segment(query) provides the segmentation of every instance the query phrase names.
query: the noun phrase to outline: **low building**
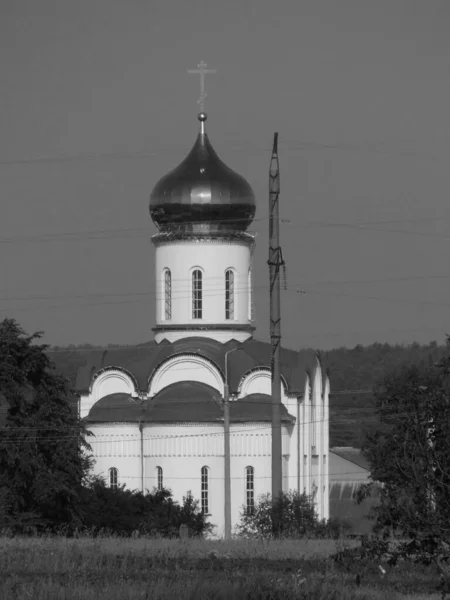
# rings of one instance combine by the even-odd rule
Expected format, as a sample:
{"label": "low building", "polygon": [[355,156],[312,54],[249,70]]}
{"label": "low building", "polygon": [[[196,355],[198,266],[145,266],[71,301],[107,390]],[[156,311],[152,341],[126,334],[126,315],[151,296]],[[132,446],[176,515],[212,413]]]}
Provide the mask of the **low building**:
{"label": "low building", "polygon": [[368,534],[372,531],[373,521],[368,518],[371,509],[377,502],[377,491],[375,490],[373,495],[358,505],[356,501],[356,493],[362,485],[370,483],[370,465],[360,449],[349,447],[334,447],[329,450],[329,510],[330,518],[338,518],[348,523],[350,527],[350,533],[357,534]]}

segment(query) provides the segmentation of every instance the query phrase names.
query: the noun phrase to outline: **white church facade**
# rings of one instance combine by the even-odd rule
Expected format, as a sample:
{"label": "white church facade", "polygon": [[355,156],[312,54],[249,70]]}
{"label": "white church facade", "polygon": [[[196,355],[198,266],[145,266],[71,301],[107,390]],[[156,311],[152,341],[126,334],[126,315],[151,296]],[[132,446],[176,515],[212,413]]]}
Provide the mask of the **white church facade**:
{"label": "white church facade", "polygon": [[[271,492],[271,344],[253,339],[252,308],[252,258],[255,237],[247,231],[255,215],[255,196],[247,181],[224,164],[212,148],[205,130],[206,114],[200,113],[200,133],[191,151],[181,164],[157,183],[151,195],[150,214],[159,231],[152,239],[155,249],[156,317],[153,340],[140,346],[94,351],[76,379],[80,415],[94,435],[90,440],[95,461],[94,472],[105,477],[111,486],[125,484],[129,489],[150,490],[164,487],[172,490],[174,499],[181,501],[189,490],[197,498],[219,536],[223,535],[225,522],[224,391],[227,383],[230,397],[231,514],[233,527],[237,524],[242,510],[251,510],[260,495]],[[329,380],[317,352],[281,349],[281,388],[282,465],[283,489],[313,494],[318,517],[329,517],[328,451]]]}

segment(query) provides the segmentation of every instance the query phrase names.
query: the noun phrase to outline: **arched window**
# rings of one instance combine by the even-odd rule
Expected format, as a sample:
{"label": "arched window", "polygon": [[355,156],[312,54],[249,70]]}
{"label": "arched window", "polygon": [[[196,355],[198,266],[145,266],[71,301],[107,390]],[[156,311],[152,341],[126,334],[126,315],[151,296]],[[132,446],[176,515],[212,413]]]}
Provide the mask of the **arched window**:
{"label": "arched window", "polygon": [[170,320],[172,317],[172,295],[171,276],[171,272],[169,269],[165,269],[164,274],[164,288],[165,306],[165,310],[164,314],[165,316],[165,320]]}
{"label": "arched window", "polygon": [[111,468],[109,471],[110,488],[113,489],[117,489],[118,487],[118,472],[117,468]]}
{"label": "arched window", "polygon": [[157,487],[158,491],[161,491],[163,488],[163,471],[162,467],[158,466],[157,467]]}
{"label": "arched window", "polygon": [[201,509],[203,514],[209,514],[209,499],[208,478],[209,475],[208,471],[208,467],[204,466],[201,470]]}
{"label": "arched window", "polygon": [[254,512],[255,505],[254,492],[254,469],[252,466],[248,466],[245,471],[246,473],[246,513],[251,516]]}
{"label": "arched window", "polygon": [[202,273],[199,269],[195,269],[192,274],[192,319],[202,319]]}
{"label": "arched window", "polygon": [[228,321],[234,319],[234,273],[232,269],[228,269],[225,274],[225,317]]}
{"label": "arched window", "polygon": [[252,318],[252,275],[251,268],[249,268],[248,273],[248,320],[250,321]]}

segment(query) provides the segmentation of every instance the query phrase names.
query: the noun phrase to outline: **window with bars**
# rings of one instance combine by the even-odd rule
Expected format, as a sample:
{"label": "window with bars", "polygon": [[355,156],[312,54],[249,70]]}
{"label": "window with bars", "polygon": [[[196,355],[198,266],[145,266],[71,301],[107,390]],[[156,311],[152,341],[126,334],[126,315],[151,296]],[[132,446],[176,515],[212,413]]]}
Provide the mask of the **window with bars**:
{"label": "window with bars", "polygon": [[202,273],[199,269],[195,269],[192,274],[192,319],[202,319]]}
{"label": "window with bars", "polygon": [[163,471],[162,467],[158,466],[157,467],[157,490],[160,491],[163,489]]}
{"label": "window with bars", "polygon": [[118,470],[115,468],[111,468],[109,472],[109,476],[110,484],[111,489],[117,489],[118,487]]}
{"label": "window with bars", "polygon": [[209,475],[208,471],[208,467],[204,466],[201,470],[201,509],[203,514],[209,514],[209,500],[208,477]]}
{"label": "window with bars", "polygon": [[246,511],[248,515],[253,515],[255,507],[254,490],[254,468],[249,465],[246,469]]}
{"label": "window with bars", "polygon": [[172,317],[172,299],[171,272],[169,269],[165,269],[164,274],[164,283],[165,305],[165,320],[170,320]]}
{"label": "window with bars", "polygon": [[228,269],[225,274],[225,317],[228,321],[234,319],[234,270]]}

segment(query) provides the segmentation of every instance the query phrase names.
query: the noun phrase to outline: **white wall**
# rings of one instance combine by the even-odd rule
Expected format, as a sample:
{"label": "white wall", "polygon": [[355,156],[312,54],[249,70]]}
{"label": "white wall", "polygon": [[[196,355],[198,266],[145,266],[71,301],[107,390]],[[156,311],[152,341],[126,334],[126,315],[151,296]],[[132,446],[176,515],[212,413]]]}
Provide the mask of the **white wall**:
{"label": "white wall", "polygon": [[[249,313],[249,304],[251,303],[248,274],[250,269],[253,238],[249,235],[241,240],[221,238],[204,240],[183,240],[161,241],[157,235],[153,240],[156,246],[155,258],[156,296],[156,325],[229,324],[250,324]],[[192,315],[192,271],[198,267],[203,273],[203,312],[202,319],[194,319]],[[234,272],[234,318],[230,320],[225,319],[225,271],[231,268]],[[172,290],[172,319],[165,320],[164,270],[168,268],[171,272]],[[251,336],[248,332],[231,331],[225,333],[220,331],[220,341],[224,342],[234,338],[242,341]],[[156,333],[155,339],[158,342],[165,338],[171,341],[193,334],[190,332],[171,332]],[[207,337],[215,338],[214,332],[208,331]]]}
{"label": "white wall", "polygon": [[99,400],[105,396],[116,393],[124,393],[129,394],[134,397],[139,397],[132,377],[125,372],[118,369],[109,368],[98,373],[93,382],[90,392],[84,394],[80,394],[80,417],[85,418],[94,404]]}
{"label": "white wall", "polygon": [[193,354],[189,355],[185,355],[174,356],[165,362],[153,373],[149,387],[149,397],[153,396],[166,387],[171,384],[189,379],[189,380],[204,383],[218,390],[218,397],[220,400],[223,396],[224,388],[223,378],[217,367],[209,361],[197,355]]}

